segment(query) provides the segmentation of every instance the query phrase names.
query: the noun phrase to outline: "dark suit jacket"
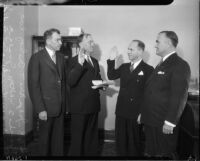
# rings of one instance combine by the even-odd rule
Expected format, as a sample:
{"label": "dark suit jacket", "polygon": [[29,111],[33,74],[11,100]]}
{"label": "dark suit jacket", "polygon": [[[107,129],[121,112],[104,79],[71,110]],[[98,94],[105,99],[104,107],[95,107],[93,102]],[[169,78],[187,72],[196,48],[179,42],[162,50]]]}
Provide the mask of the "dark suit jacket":
{"label": "dark suit jacket", "polygon": [[166,120],[176,125],[181,115],[186,103],[188,94],[188,89],[190,77],[190,68],[187,62],[182,59],[175,53],[167,58],[160,66],[156,68],[148,80],[146,84],[144,99],[142,107],[141,116],[141,121],[145,124],[152,126],[162,126]]}
{"label": "dark suit jacket", "polygon": [[[118,69],[114,69],[115,61],[107,60],[108,66],[108,73],[107,71],[108,78],[112,80],[120,78],[120,89],[117,101],[116,111],[116,115],[121,116],[125,118],[137,118],[139,113],[140,105],[143,100],[144,85],[147,79],[151,74],[153,70],[153,67],[147,64],[142,61],[140,63],[131,73],[130,70],[130,63],[125,63],[121,65]],[[140,75],[139,73],[144,73]]]}
{"label": "dark suit jacket", "polygon": [[69,65],[68,77],[68,81],[70,88],[70,113],[75,114],[79,114],[94,113],[99,111],[100,109],[100,98],[99,89],[92,89],[93,83],[92,85],[92,80],[101,80],[100,71],[98,62],[95,58],[91,57],[91,59],[94,65],[94,67],[92,67],[86,60],[83,65],[82,67],[78,62],[78,56],[75,56],[70,60]]}
{"label": "dark suit jacket", "polygon": [[34,107],[35,107],[36,112],[38,113],[42,111],[47,111],[47,115],[50,117],[54,117],[59,115],[61,111],[61,107],[66,108],[65,87],[65,80],[66,76],[65,67],[64,56],[61,54],[57,52],[56,55],[56,66],[54,63],[47,52],[45,48],[37,53],[32,55],[29,62],[28,69],[28,84],[29,94]]}

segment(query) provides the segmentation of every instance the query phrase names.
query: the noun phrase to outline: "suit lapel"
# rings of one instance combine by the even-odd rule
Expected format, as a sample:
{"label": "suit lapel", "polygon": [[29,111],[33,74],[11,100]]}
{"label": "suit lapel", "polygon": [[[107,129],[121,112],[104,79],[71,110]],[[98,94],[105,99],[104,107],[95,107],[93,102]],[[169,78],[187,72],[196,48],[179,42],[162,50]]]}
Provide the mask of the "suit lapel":
{"label": "suit lapel", "polygon": [[177,54],[176,53],[170,56],[159,66],[155,68],[151,75],[148,79],[146,83],[147,84],[149,84],[156,76],[158,71],[162,71],[166,69],[167,68],[169,67],[167,66],[171,66],[174,61],[177,57]]}
{"label": "suit lapel", "polygon": [[[132,81],[134,77],[134,79],[136,79],[138,74],[142,69],[143,63],[143,62],[142,60],[135,69],[131,72],[130,73],[130,69],[129,68],[130,75],[129,73],[129,77],[128,81]],[[130,62],[128,65],[128,69],[129,67],[130,68]]]}
{"label": "suit lapel", "polygon": [[61,80],[62,78],[62,70],[61,67],[62,69],[61,64],[62,62],[60,61],[62,61],[60,56],[56,51],[56,64],[60,78]]}
{"label": "suit lapel", "polygon": [[[131,75],[137,75],[139,71],[140,71],[143,64],[143,61],[141,61],[138,65],[131,73]],[[129,63],[129,67],[130,69],[130,65]],[[130,70],[129,69],[129,71],[130,71]]]}
{"label": "suit lapel", "polygon": [[92,62],[94,66],[91,66],[85,59],[85,64],[87,68],[88,69],[92,71],[95,71],[96,67],[95,61],[94,61],[92,57],[91,58]]}
{"label": "suit lapel", "polygon": [[137,74],[141,68],[143,64],[143,61],[141,61],[138,65],[133,71],[132,73]]}
{"label": "suit lapel", "polygon": [[170,67],[173,63],[175,59],[176,61],[177,55],[175,52],[174,54],[173,54],[166,59],[158,68],[161,70],[162,70],[168,67],[169,65]]}
{"label": "suit lapel", "polygon": [[[55,63],[53,62],[46,49],[44,49],[44,60],[47,65],[55,72],[59,74]],[[56,61],[57,61],[57,60],[56,59]],[[58,59],[58,61],[59,61],[59,60]]]}

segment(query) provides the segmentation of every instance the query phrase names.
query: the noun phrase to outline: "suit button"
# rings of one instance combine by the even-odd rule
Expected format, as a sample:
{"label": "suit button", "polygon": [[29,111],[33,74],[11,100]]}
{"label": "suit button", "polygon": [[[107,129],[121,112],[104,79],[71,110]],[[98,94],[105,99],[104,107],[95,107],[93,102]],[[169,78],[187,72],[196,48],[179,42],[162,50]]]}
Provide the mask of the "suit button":
{"label": "suit button", "polygon": [[59,81],[58,79],[58,83],[61,83],[60,79]]}
{"label": "suit button", "polygon": [[131,103],[133,100],[133,98],[130,98]]}

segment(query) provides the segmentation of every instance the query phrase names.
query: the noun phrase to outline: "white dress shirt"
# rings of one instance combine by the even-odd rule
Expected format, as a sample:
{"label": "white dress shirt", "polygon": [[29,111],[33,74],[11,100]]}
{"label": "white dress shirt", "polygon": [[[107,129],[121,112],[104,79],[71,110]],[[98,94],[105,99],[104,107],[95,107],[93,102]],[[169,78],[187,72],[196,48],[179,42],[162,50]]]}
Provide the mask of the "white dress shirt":
{"label": "white dress shirt", "polygon": [[54,60],[53,59],[53,55],[55,55],[55,62],[53,63],[56,63],[56,58],[55,51],[52,50],[47,47],[45,47],[48,53],[52,60],[53,62]]}
{"label": "white dress shirt", "polygon": [[176,52],[177,51],[173,51],[171,52],[162,58],[163,63],[169,56],[170,56]]}
{"label": "white dress shirt", "polygon": [[139,60],[135,62],[131,62],[131,66],[133,63],[133,68],[136,69],[136,68],[142,60],[141,58],[140,60]]}
{"label": "white dress shirt", "polygon": [[94,67],[94,65],[92,61],[90,56],[85,54],[86,55],[84,55],[86,60],[91,62],[93,67]]}

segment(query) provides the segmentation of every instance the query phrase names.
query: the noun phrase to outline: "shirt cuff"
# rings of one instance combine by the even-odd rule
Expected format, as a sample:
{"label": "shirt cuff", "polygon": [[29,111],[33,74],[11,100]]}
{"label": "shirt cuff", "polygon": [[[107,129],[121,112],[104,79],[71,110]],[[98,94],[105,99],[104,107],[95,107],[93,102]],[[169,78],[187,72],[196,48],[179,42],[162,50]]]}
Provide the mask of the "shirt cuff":
{"label": "shirt cuff", "polygon": [[165,120],[164,123],[170,126],[175,127],[176,127],[176,125],[170,122]]}

